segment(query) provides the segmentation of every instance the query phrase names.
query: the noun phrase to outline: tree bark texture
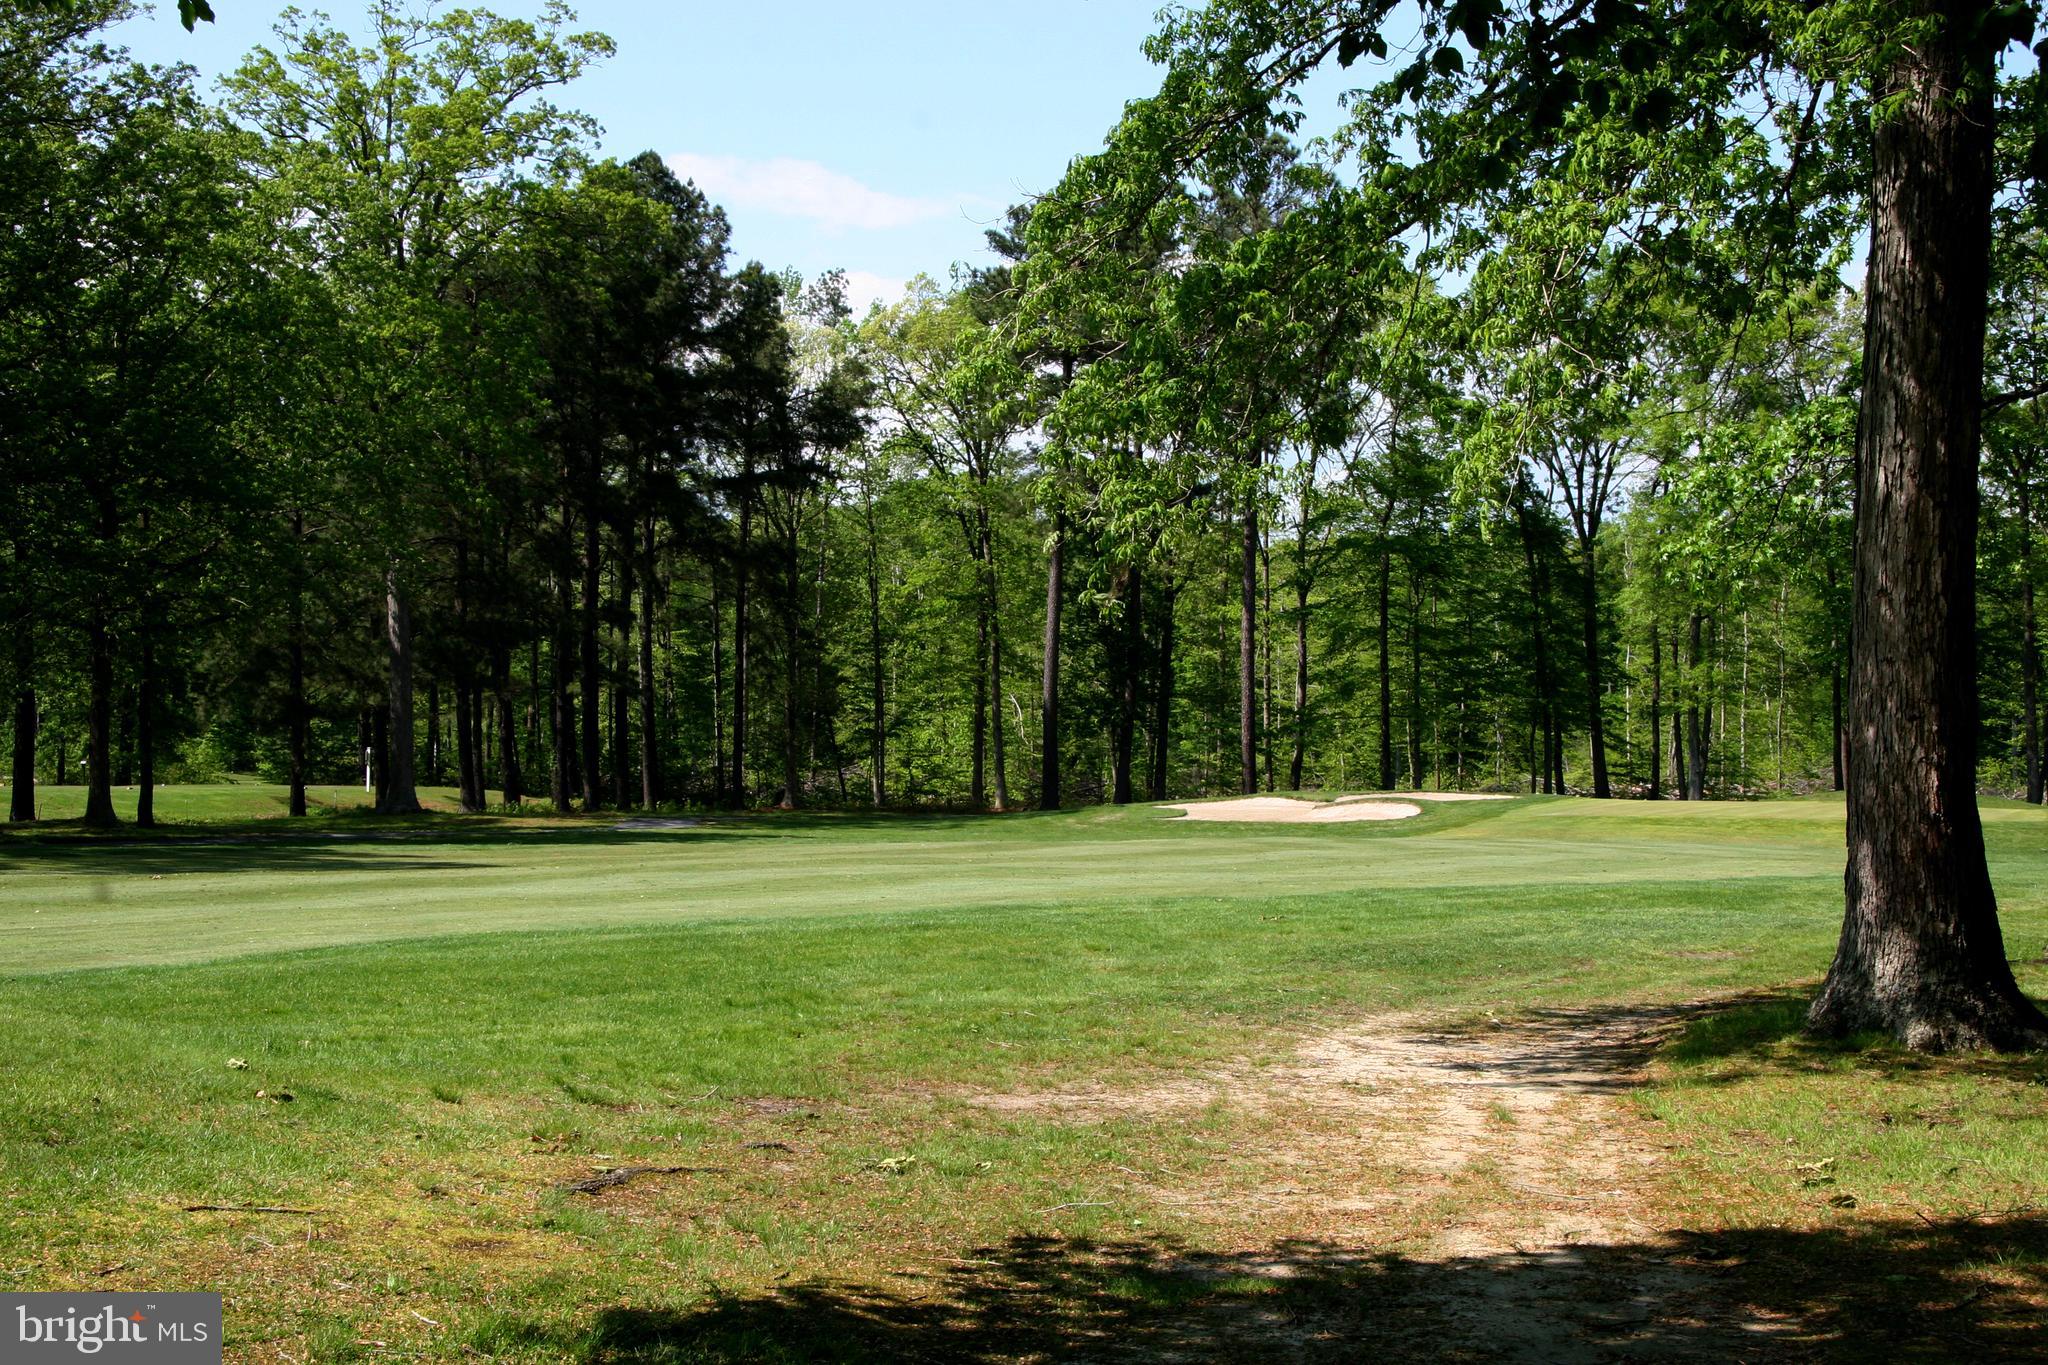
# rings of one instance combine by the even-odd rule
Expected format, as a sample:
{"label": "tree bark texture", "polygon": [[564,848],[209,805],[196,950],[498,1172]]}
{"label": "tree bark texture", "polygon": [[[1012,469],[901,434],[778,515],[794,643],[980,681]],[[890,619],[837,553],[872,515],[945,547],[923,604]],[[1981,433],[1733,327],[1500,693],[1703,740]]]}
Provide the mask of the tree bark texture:
{"label": "tree bark texture", "polygon": [[1939,6],[1941,26],[1927,42],[1903,50],[1887,82],[1899,108],[1875,128],[1862,404],[1857,437],[1855,554],[1849,690],[1846,903],[1840,944],[1809,1022],[1826,1035],[1884,1029],[1917,1050],[2048,1047],[2048,1018],[2020,992],[2007,962],[1985,852],[1975,790],[1976,731],[1975,578],[1983,352],[1989,267],[1993,130],[1989,43],[1976,35],[1984,5]]}
{"label": "tree bark texture", "polygon": [[2018,482],[2018,510],[2020,523],[2019,570],[2021,582],[2022,644],[2021,666],[2022,688],[2023,759],[2025,770],[2025,799],[2034,805],[2044,804],[2044,781],[2038,708],[2041,661],[2038,641],[2033,556],[2031,468],[2027,468]]}

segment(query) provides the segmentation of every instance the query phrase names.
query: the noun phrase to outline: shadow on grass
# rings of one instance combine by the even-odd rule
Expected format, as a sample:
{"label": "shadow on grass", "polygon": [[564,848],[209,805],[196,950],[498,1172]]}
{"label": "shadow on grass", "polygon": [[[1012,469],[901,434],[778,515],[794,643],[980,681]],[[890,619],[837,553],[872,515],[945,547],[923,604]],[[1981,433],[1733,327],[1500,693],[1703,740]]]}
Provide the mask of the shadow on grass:
{"label": "shadow on grass", "polygon": [[55,832],[0,837],[0,867],[91,876],[319,870],[334,871],[423,872],[485,869],[501,865],[481,860],[407,856],[417,852],[606,847],[622,849],[750,835],[742,821],[675,829],[617,829],[593,822],[565,822],[562,826],[436,823],[406,828],[334,828],[335,822],[321,820],[302,827],[265,829],[190,827],[157,835],[83,835]]}
{"label": "shadow on grass", "polygon": [[1838,1039],[1810,1036],[1804,1029],[1812,991],[1787,989],[1750,996],[1698,1015],[1658,1051],[1661,1058],[1683,1069],[1718,1062],[1739,1064],[1685,1077],[1688,1084],[1729,1083],[1790,1069],[1823,1067],[1891,1077],[1918,1074],[1979,1077],[2048,1084],[2048,1055],[1980,1053],[1929,1055],[1906,1050],[1885,1034],[1860,1034]]}
{"label": "shadow on grass", "polygon": [[1080,1361],[1685,1360],[2048,1358],[2039,1311],[2048,1298],[2048,1223],[2029,1217],[2000,1223],[1851,1223],[1816,1231],[1674,1232],[1634,1242],[1427,1261],[1300,1241],[1230,1257],[1186,1252],[1165,1239],[1093,1245],[1022,1236],[892,1289],[825,1283],[717,1298],[689,1311],[611,1306],[571,1327],[511,1313],[475,1322],[465,1345],[485,1357],[576,1361],[584,1365],[680,1365],[684,1362]]}
{"label": "shadow on grass", "polygon": [[[1014,838],[1027,842],[1057,838],[1062,832],[1050,825],[1095,817],[1129,821],[1133,832],[1148,836],[1185,834],[1171,822],[1104,808],[977,814],[963,811],[815,810],[751,810],[649,815],[629,809],[568,816],[428,813],[404,818],[350,810],[296,819],[280,817],[97,830],[77,821],[43,822],[27,827],[0,826],[0,867],[97,876],[299,870],[426,871],[487,868],[495,864],[398,856],[412,850],[542,850],[554,848],[682,849],[708,841],[798,839],[854,833],[875,839]],[[659,821],[690,821],[661,827]]]}

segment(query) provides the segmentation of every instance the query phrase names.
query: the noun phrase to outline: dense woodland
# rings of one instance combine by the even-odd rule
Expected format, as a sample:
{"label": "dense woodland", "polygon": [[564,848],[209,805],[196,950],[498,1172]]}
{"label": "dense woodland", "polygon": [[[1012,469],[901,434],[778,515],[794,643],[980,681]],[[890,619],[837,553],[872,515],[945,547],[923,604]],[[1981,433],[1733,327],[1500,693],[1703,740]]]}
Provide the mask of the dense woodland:
{"label": "dense woodland", "polygon": [[[357,36],[295,17],[215,95],[98,45],[121,3],[94,0],[0,15],[0,155],[9,232],[0,239],[0,597],[12,819],[35,820],[39,783],[88,784],[90,821],[113,821],[112,788],[192,781],[248,771],[290,786],[370,780],[384,811],[414,810],[420,785],[454,785],[464,806],[587,809],[681,803],[1009,808],[1279,789],[1429,787],[1697,799],[1842,787],[1849,656],[1852,474],[1862,357],[1861,173],[1803,150],[1819,125],[1869,117],[1844,85],[1760,84],[1743,95],[1753,116],[1669,134],[1785,211],[1661,216],[1633,191],[1597,197],[1629,139],[1597,140],[1491,187],[1466,214],[1380,237],[1361,230],[1374,166],[1417,129],[1366,109],[1343,147],[1302,138],[1283,104],[1237,142],[1186,157],[1165,189],[1109,224],[1116,152],[1145,127],[1142,101],[1102,152],[988,235],[998,265],[956,269],[856,318],[835,275],[808,281],[733,258],[721,211],[653,155],[595,161],[572,83],[610,49],[558,7],[537,24],[377,1]],[[2041,801],[2035,589],[2045,415],[2036,383],[2042,246],[2017,162],[2000,203],[1984,455],[1976,606],[1981,785]]]}

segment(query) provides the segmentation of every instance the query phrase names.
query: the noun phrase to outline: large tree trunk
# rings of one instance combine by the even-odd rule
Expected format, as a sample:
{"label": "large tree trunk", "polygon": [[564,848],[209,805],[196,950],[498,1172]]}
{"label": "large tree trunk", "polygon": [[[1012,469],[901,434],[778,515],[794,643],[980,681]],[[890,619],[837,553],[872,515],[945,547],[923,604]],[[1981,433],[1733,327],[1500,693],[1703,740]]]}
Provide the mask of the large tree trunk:
{"label": "large tree trunk", "polygon": [[1060,676],[1061,620],[1063,601],[1063,568],[1066,528],[1064,512],[1056,512],[1048,555],[1045,622],[1042,659],[1040,707],[1041,754],[1040,809],[1058,810],[1062,799]]}
{"label": "large tree trunk", "polygon": [[2048,1047],[2048,1018],[2018,990],[2004,951],[1976,801],[1977,672],[1974,630],[1979,451],[1994,141],[1989,43],[1977,33],[1988,7],[1956,5],[1919,43],[1903,47],[1887,83],[1898,107],[1875,128],[1862,404],[1858,432],[1844,923],[1838,951],[1809,1019],[1827,1035],[1882,1028],[1917,1050]]}
{"label": "large tree trunk", "polygon": [[1240,581],[1240,792],[1250,794],[1257,790],[1257,641],[1258,563],[1260,546],[1259,517],[1255,497],[1249,494],[1242,518]]}
{"label": "large tree trunk", "polygon": [[2025,800],[2036,805],[2043,804],[2044,780],[2038,711],[2038,699],[2041,664],[2038,639],[2033,571],[2031,468],[2022,468],[2018,486],[2018,509],[2020,521],[2019,569],[2021,577],[2023,757],[2025,769]]}
{"label": "large tree trunk", "polygon": [[396,563],[386,567],[386,629],[388,652],[388,729],[385,779],[376,809],[383,814],[414,814],[422,810],[416,791],[414,755],[415,732],[413,674],[413,644],[410,605],[402,589]]}
{"label": "large tree trunk", "polygon": [[111,637],[104,608],[95,602],[88,619],[88,790],[84,821],[91,826],[111,826],[119,823],[111,802],[113,665]]}
{"label": "large tree trunk", "polygon": [[1590,761],[1594,797],[1604,799],[1612,796],[1604,739],[1602,664],[1600,648],[1597,571],[1597,545],[1598,521],[1592,521],[1589,536],[1581,547],[1583,636],[1586,660]]}
{"label": "large tree trunk", "polygon": [[1175,673],[1175,621],[1179,584],[1169,577],[1162,593],[1159,643],[1154,677],[1149,800],[1162,801],[1167,800],[1170,770],[1172,719]]}
{"label": "large tree trunk", "polygon": [[35,796],[36,781],[35,764],[39,723],[38,700],[35,685],[35,649],[33,616],[26,602],[12,627],[15,688],[11,738],[12,752],[9,820],[15,822],[32,822],[36,819]]}
{"label": "large tree trunk", "polygon": [[[1829,734],[1833,742],[1829,759],[1833,765],[1833,776],[1837,793],[1849,787],[1849,725],[1843,713],[1843,689],[1841,685],[1841,632],[1834,630],[1827,641],[1827,721],[1831,727]],[[1827,569],[1827,599],[1831,607],[1835,601],[1835,565],[1830,560]]]}
{"label": "large tree trunk", "polygon": [[656,605],[656,544],[654,519],[650,516],[646,523],[641,579],[640,629],[636,679],[639,695],[640,723],[639,752],[642,806],[652,810],[665,795],[660,762],[654,644]]}

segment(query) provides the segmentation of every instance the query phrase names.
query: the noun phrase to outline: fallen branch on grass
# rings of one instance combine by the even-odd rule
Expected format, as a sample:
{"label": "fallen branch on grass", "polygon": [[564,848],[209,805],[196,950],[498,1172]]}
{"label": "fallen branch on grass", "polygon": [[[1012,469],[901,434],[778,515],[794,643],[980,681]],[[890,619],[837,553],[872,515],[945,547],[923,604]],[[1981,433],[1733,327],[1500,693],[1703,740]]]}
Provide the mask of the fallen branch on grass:
{"label": "fallen branch on grass", "polygon": [[727,1174],[727,1167],[671,1166],[654,1166],[638,1165],[610,1168],[582,1180],[561,1182],[555,1187],[573,1192],[588,1194],[623,1185],[642,1176],[685,1174]]}
{"label": "fallen branch on grass", "polygon": [[318,1216],[325,1210],[277,1206],[249,1206],[205,1204],[183,1206],[183,1212],[236,1212],[293,1215]]}
{"label": "fallen branch on grass", "polygon": [[2022,1216],[2039,1212],[2039,1205],[2022,1204],[2002,1209],[1988,1207],[1949,1215],[1946,1220],[1937,1219],[1917,1209],[1913,1210],[1915,1217],[1928,1226],[1939,1227],[1943,1221],[1956,1221],[1971,1222],[1983,1219],[1991,1220]]}

